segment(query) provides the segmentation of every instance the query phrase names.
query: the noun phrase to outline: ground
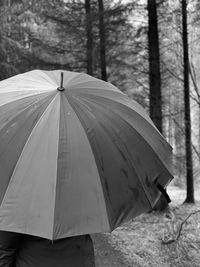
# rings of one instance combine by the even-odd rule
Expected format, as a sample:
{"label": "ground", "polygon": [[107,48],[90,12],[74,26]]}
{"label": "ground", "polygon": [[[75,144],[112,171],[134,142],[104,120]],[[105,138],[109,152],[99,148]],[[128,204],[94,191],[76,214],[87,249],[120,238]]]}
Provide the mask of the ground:
{"label": "ground", "polygon": [[[183,204],[185,197],[185,189],[180,189],[179,187],[169,186],[168,193],[170,195],[172,202],[169,207],[169,210],[162,212],[154,212],[142,215],[118,228],[110,234],[96,234],[92,236],[94,242],[96,263],[96,267],[200,267],[200,212],[190,216],[183,224],[183,222],[190,213],[200,210],[200,191],[196,189],[195,193],[196,205],[187,204]],[[177,234],[179,234],[178,240],[173,240],[177,238]],[[181,224],[182,225],[181,232],[180,230]]]}

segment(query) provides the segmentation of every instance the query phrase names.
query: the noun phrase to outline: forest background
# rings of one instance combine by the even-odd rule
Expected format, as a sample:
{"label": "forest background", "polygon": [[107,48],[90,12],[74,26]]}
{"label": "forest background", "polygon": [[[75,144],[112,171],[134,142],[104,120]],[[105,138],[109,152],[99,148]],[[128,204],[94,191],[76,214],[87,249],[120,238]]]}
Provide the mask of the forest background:
{"label": "forest background", "polygon": [[[139,102],[149,113],[156,125],[173,148],[174,184],[187,189],[190,180],[190,202],[192,202],[193,183],[198,184],[200,169],[199,163],[200,157],[200,61],[199,57],[200,51],[199,41],[200,37],[200,5],[198,0],[183,1],[175,0],[136,0],[129,1],[109,0],[39,0],[0,0],[0,81],[11,76],[34,69],[63,69],[71,71],[84,72],[112,83],[131,98]],[[185,101],[186,89],[189,93],[189,111],[186,112],[190,116],[189,133],[192,164],[188,162],[188,142],[185,112],[188,108]],[[160,118],[155,118],[151,106],[158,108]],[[183,7],[184,2],[187,8],[186,25],[184,24]],[[155,52],[158,48],[158,58],[152,56],[151,51]],[[184,26],[188,26],[185,31],[187,39],[184,39]],[[155,45],[156,33],[158,38],[156,47],[150,45]],[[157,84],[153,83],[152,77],[156,77]],[[184,43],[188,53],[184,53]],[[189,79],[185,87],[187,74]],[[159,99],[155,104],[154,99]],[[158,64],[156,69],[156,59]]]}

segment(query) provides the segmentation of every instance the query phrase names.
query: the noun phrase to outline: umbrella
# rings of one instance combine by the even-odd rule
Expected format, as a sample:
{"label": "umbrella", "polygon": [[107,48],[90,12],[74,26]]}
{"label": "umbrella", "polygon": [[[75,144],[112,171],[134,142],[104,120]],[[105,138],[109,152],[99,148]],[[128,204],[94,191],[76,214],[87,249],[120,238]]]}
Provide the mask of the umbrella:
{"label": "umbrella", "polygon": [[163,191],[172,178],[171,165],[170,161],[172,150],[170,146],[156,128],[142,107],[137,103],[129,98],[114,86],[86,74],[59,70],[51,71],[34,70],[10,78],[0,82],[0,230],[18,232],[42,237],[54,240],[70,236],[101,232],[109,232],[128,220],[152,209],[161,195],[159,188]]}

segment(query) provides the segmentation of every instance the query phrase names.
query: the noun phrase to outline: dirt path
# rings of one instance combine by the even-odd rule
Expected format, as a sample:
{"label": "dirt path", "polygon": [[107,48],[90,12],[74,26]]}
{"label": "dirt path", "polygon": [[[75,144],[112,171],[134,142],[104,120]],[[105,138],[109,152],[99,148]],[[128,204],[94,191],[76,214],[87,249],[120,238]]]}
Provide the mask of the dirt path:
{"label": "dirt path", "polygon": [[95,249],[96,267],[129,267],[133,266],[132,263],[127,260],[124,254],[120,249],[115,246],[110,242],[111,238],[108,236],[104,234],[97,234],[92,236],[94,244]]}
{"label": "dirt path", "polygon": [[[162,213],[154,212],[142,215],[112,232],[112,234],[96,234],[92,236],[94,242],[96,263],[96,267],[200,267],[200,212],[189,218],[184,224],[178,241],[165,245],[162,242],[162,238],[173,238],[176,234],[180,226],[180,224],[191,212],[200,210],[200,202],[198,197],[195,205],[182,205],[185,195],[185,191],[175,187],[171,187],[171,192],[172,203],[169,210],[173,213],[166,212]],[[200,197],[199,191],[198,196]]]}

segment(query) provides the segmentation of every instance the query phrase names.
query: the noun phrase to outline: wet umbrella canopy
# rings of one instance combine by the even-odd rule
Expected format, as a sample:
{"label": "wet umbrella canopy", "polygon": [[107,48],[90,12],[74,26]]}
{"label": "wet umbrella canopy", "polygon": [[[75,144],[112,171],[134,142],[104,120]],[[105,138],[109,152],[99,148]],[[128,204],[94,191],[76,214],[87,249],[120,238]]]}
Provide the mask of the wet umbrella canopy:
{"label": "wet umbrella canopy", "polygon": [[151,210],[160,196],[157,186],[165,187],[172,178],[170,161],[172,149],[155,127],[143,108],[112,85],[85,74],[63,71],[63,77],[60,70],[54,71],[45,71],[35,70],[18,75],[0,82],[0,230],[10,231],[34,235],[50,239],[54,239],[90,233],[111,231],[122,223],[144,212]]}

